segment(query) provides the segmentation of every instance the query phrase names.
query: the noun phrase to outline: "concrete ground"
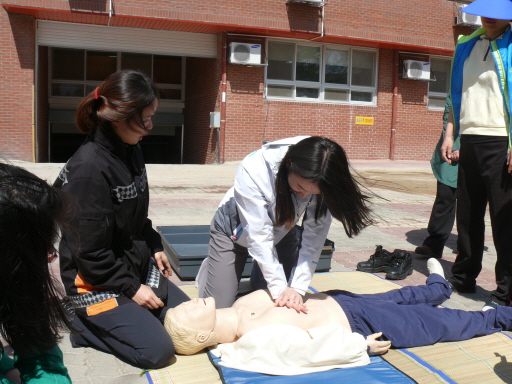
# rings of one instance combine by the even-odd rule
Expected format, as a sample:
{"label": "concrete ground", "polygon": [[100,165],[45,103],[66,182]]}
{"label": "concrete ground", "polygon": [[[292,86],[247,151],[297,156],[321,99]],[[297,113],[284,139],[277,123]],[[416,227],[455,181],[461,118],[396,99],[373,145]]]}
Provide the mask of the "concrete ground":
{"label": "concrete ground", "polygon": [[[374,251],[376,245],[382,245],[386,250],[404,249],[412,252],[427,235],[426,229],[435,194],[436,181],[431,172],[429,161],[403,161],[371,160],[351,162],[353,167],[364,179],[364,183],[379,197],[373,198],[373,207],[378,222],[353,239],[347,238],[340,222],[333,222],[328,238],[335,242],[335,250],[332,261],[332,271],[355,270],[358,261],[367,260]],[[238,161],[220,165],[147,165],[151,199],[149,215],[155,227],[162,225],[208,225],[225,191],[232,186]],[[141,374],[141,370],[123,363],[111,356],[88,348],[72,349],[68,337],[64,335],[61,346],[73,382],[77,384],[136,384],[147,383],[146,377]],[[491,236],[490,221],[486,217],[486,245],[488,249],[484,255],[484,267],[478,279],[478,289],[476,294],[453,294],[451,299],[445,303],[446,307],[470,310],[479,310],[494,286],[494,267],[496,255]],[[19,165],[52,183],[63,164],[37,164],[13,161],[14,165]],[[406,279],[397,282],[403,285],[419,285],[424,283],[426,274],[426,258],[413,254],[414,273]],[[441,263],[448,277],[455,258],[456,234],[455,229],[446,245]],[[171,279],[176,284],[190,284],[173,275]]]}

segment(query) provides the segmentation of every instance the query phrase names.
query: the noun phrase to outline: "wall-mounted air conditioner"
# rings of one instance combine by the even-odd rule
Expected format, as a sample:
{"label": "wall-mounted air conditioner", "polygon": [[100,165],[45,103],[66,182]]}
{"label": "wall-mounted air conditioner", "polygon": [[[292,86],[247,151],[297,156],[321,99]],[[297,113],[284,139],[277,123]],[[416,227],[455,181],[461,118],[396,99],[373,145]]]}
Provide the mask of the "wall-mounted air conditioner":
{"label": "wall-mounted air conditioner", "polygon": [[323,0],[289,0],[286,2],[291,3],[300,3],[313,6],[317,6],[318,7],[322,6],[327,3]]}
{"label": "wall-mounted air conditioner", "polygon": [[482,25],[480,16],[473,15],[463,12],[463,8],[467,6],[467,4],[462,5],[458,6],[457,25],[461,25],[475,27],[481,27]]}
{"label": "wall-mounted air conditioner", "polygon": [[250,65],[261,64],[261,44],[253,44],[232,42],[230,45],[230,64],[239,64]]}
{"label": "wall-mounted air conditioner", "polygon": [[404,66],[403,71],[403,78],[407,79],[420,80],[430,80],[430,63],[428,62],[413,60],[404,60],[403,63]]}

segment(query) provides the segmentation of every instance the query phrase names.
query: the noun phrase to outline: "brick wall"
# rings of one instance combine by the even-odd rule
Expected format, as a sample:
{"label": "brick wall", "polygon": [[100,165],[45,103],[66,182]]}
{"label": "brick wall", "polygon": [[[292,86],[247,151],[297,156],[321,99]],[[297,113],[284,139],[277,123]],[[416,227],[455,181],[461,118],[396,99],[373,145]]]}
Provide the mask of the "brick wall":
{"label": "brick wall", "polygon": [[49,143],[49,126],[48,122],[49,116],[49,107],[48,98],[49,94],[48,89],[48,69],[49,63],[48,59],[49,55],[49,48],[45,46],[39,46],[38,65],[37,71],[38,75],[37,96],[37,101],[38,105],[37,112],[37,130],[36,139],[37,141],[36,162],[49,162],[49,153],[48,149]]}
{"label": "brick wall", "polygon": [[[217,130],[209,128],[210,122],[210,112],[220,111],[219,105],[221,76],[220,61],[216,59],[204,58],[186,58],[186,65],[185,95],[184,124],[185,128],[184,135],[184,155],[183,159],[184,163],[199,164],[208,164],[217,162],[218,156],[218,149]],[[219,58],[221,49],[221,38],[219,35],[218,42]]]}
{"label": "brick wall", "polygon": [[[352,158],[389,159],[393,77],[393,51],[388,44],[410,46],[410,50],[430,53],[437,48],[448,54],[457,35],[470,32],[462,28],[453,28],[456,4],[445,0],[345,0],[341,2],[332,1],[325,8],[326,36],[323,41],[379,47],[378,107],[274,101],[263,100],[264,69],[260,68],[228,65],[227,74],[228,84],[225,141],[225,161],[238,160],[261,145],[262,141],[303,134],[328,136],[342,144]],[[247,33],[248,28],[260,28],[263,35],[284,36],[288,33],[317,33],[320,29],[319,9],[301,5],[286,5],[286,0],[261,0],[257,2],[243,2],[231,0],[207,1],[117,0],[110,24],[146,28],[162,28],[200,32],[223,31]],[[33,157],[32,116],[34,73],[35,19],[31,16],[9,13],[2,8],[0,12],[0,32],[2,36],[0,63],[0,83],[5,95],[0,104],[2,138],[0,142],[0,156],[31,161]],[[184,157],[185,163],[213,163],[218,158],[216,131],[209,128],[209,112],[219,111],[220,83],[220,59],[187,58]],[[427,83],[400,79],[396,124],[395,159],[429,159],[441,128],[441,112],[426,110]],[[54,20],[104,24],[108,22],[100,1],[83,2],[63,0],[6,0],[6,7],[24,7],[26,13]],[[45,109],[40,109],[38,118],[40,130],[39,145],[44,146]],[[355,125],[355,116],[375,117],[374,126]]]}
{"label": "brick wall", "polygon": [[[261,146],[263,140],[271,140],[300,135],[319,135],[328,137],[340,143],[352,158],[363,159],[389,159],[392,109],[394,51],[381,49],[379,53],[379,69],[377,107],[299,102],[267,101],[263,99],[264,70],[260,68],[228,65],[227,77],[228,82],[226,139],[225,161],[238,160]],[[429,159],[440,135],[442,124],[442,111],[427,111],[427,82],[399,80],[398,93],[396,126],[395,159],[422,160]],[[355,116],[374,117],[374,125],[355,125]]]}
{"label": "brick wall", "polygon": [[32,111],[33,101],[34,67],[35,63],[34,48],[34,21],[33,17],[6,13],[4,9],[0,7],[0,34],[2,43],[0,45],[0,81],[2,92],[0,100],[0,130],[2,139],[0,141],[0,158],[15,159],[27,161],[33,161],[33,148],[32,131],[33,115]]}
{"label": "brick wall", "polygon": [[[286,0],[267,0],[249,1],[227,0],[209,1],[169,0],[115,0],[114,5],[114,16],[109,20],[106,16],[109,10],[99,1],[38,0],[6,0],[2,3],[10,9],[31,14],[37,17],[62,21],[107,24],[114,26],[185,30],[200,32],[218,33],[224,30],[247,33],[249,27],[255,32],[270,35],[276,35],[275,31],[287,32],[291,34],[317,33],[320,31],[319,8],[296,4],[288,4]],[[325,24],[327,34],[332,37],[380,42],[390,42],[413,45],[420,47],[434,47],[447,50],[452,49],[453,33],[452,27],[455,14],[455,2],[444,0],[345,0],[341,1],[330,1],[325,8]]]}

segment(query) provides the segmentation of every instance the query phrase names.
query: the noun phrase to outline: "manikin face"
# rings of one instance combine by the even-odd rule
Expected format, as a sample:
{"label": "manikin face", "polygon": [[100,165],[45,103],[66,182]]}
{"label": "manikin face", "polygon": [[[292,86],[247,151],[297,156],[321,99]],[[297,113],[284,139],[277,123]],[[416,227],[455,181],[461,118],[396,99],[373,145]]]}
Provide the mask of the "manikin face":
{"label": "manikin face", "polygon": [[190,328],[195,330],[199,333],[210,334],[213,330],[216,324],[216,314],[215,301],[213,297],[204,299],[200,298],[196,298],[181,304],[174,308],[173,312],[178,322]]}
{"label": "manikin face", "polygon": [[320,194],[321,192],[319,188],[317,183],[303,178],[292,172],[290,172],[288,176],[288,183],[290,187],[293,191],[295,193],[303,198],[307,197],[311,194]]}
{"label": "manikin face", "polygon": [[152,118],[155,113],[158,106],[158,101],[157,99],[149,106],[144,109],[142,113],[142,120],[144,124],[146,131],[145,131],[140,127],[133,122],[131,128],[127,121],[122,121],[112,122],[112,126],[114,131],[120,138],[124,143],[133,145],[138,143],[143,137],[148,135],[153,127]]}

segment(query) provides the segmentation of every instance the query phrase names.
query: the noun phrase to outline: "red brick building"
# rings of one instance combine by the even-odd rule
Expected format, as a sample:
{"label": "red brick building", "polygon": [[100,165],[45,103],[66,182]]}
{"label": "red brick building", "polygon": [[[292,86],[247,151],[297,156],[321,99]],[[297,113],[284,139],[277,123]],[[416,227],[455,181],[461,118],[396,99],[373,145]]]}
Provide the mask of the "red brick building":
{"label": "red brick building", "polygon": [[[74,111],[83,96],[95,88],[109,74],[121,68],[135,68],[148,72],[161,91],[161,101],[152,135],[142,142],[148,163],[207,163],[239,160],[266,141],[297,135],[323,135],[338,141],[352,158],[429,160],[440,134],[444,99],[448,90],[450,60],[457,35],[471,33],[471,27],[461,25],[457,9],[463,4],[447,0],[312,0],[208,1],[204,0],[3,0],[0,16],[0,84],[3,96],[0,102],[0,157],[41,162],[65,162],[83,140],[73,123]],[[219,128],[210,128],[211,112],[219,112],[217,120]],[[404,77],[404,67],[411,77],[427,77],[418,81]]]}

